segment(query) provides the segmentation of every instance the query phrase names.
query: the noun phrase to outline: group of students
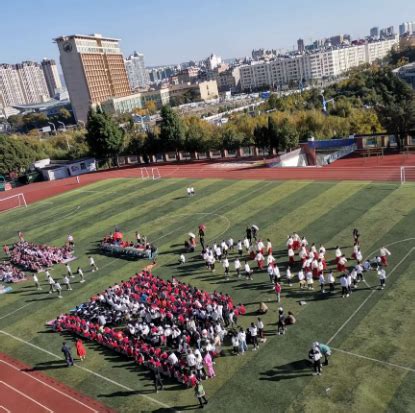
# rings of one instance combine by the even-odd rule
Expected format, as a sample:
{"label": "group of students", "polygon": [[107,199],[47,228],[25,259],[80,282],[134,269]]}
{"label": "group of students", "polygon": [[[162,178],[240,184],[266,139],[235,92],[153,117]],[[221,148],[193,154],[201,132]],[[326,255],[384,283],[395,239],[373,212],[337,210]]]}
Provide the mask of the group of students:
{"label": "group of students", "polygon": [[[51,294],[56,293],[58,298],[62,299],[62,290],[64,286],[67,291],[72,291],[71,281],[75,278],[75,274],[72,269],[69,263],[65,264],[66,269],[66,273],[63,277],[61,282],[56,278],[53,277],[48,267],[45,271],[45,279],[49,287],[48,293]],[[39,277],[40,271],[33,274],[33,281],[37,290],[42,290],[41,281],[40,283]],[[91,256],[89,256],[89,264],[92,273],[99,270],[95,262],[95,259]],[[78,266],[76,273],[80,279],[80,284],[86,282],[84,273],[81,267]]]}
{"label": "group of students", "polygon": [[0,263],[0,282],[11,283],[22,281],[26,279],[26,275],[25,272],[13,265],[8,262],[4,261],[3,263]]}
{"label": "group of students", "polygon": [[152,370],[157,382],[159,377],[166,376],[174,378],[180,382],[193,387],[202,379],[215,377],[214,358],[221,354],[223,341],[229,330],[236,325],[237,317],[246,313],[244,305],[235,305],[229,295],[218,292],[209,293],[173,279],[168,281],[155,276],[145,270],[135,275],[128,280],[115,285],[94,296],[87,302],[79,306],[70,314],[66,314],[57,318],[53,326],[56,331],[64,330],[97,342],[135,359],[136,363]]}
{"label": "group of students", "polygon": [[61,248],[49,246],[50,245],[30,243],[24,240],[19,240],[10,250],[10,262],[15,265],[30,271],[36,271],[50,267],[56,264],[61,263],[72,258],[72,249],[67,245]]}

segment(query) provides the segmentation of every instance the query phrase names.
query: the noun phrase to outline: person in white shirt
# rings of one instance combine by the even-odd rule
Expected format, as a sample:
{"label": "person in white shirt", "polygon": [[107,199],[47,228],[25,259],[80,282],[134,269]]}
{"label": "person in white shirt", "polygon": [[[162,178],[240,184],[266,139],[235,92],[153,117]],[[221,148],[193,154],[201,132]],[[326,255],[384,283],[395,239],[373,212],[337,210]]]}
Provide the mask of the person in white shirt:
{"label": "person in white shirt", "polygon": [[216,250],[215,251],[216,258],[219,262],[220,261],[222,254],[222,250],[220,246],[217,246]]}
{"label": "person in white shirt", "polygon": [[253,280],[252,276],[253,272],[250,268],[249,264],[246,260],[245,263],[244,268],[246,280],[247,279]]}
{"label": "person in white shirt", "polygon": [[340,250],[339,246],[336,246],[335,252],[336,262],[337,264],[338,262],[342,256],[343,255],[341,249]]}
{"label": "person in white shirt", "polygon": [[337,262],[337,270],[340,272],[344,272],[346,270],[346,266],[347,260],[344,254],[339,258],[339,260]]}
{"label": "person in white shirt", "polygon": [[384,268],[379,268],[377,272],[379,277],[380,285],[380,289],[384,290],[386,279],[386,272]]}
{"label": "person in white shirt", "polygon": [[69,264],[66,264],[66,267],[68,276],[71,276],[69,277],[74,278],[74,276],[71,268]]}
{"label": "person in white shirt", "polygon": [[257,252],[255,259],[257,263],[258,269],[261,270],[263,269],[264,261],[264,257],[260,250],[258,250],[258,254]]}
{"label": "person in white shirt", "polygon": [[264,324],[260,317],[258,317],[256,324],[256,326],[258,330],[258,335],[261,340],[265,339],[264,338]]}
{"label": "person in white shirt", "polygon": [[77,272],[80,277],[80,283],[84,283],[85,281],[83,271],[81,268],[82,267],[78,267]]}
{"label": "person in white shirt", "polygon": [[196,366],[196,357],[192,351],[190,349],[186,357],[186,360],[189,368],[191,369]]}
{"label": "person in white shirt", "polygon": [[305,286],[305,278],[304,271],[301,269],[298,273],[298,277],[300,289],[303,289]]}
{"label": "person in white shirt", "polygon": [[270,240],[271,239],[267,239],[266,247],[267,253],[267,255],[272,255],[272,244]]}
{"label": "person in white shirt", "polygon": [[229,278],[229,262],[228,258],[224,258],[222,262],[224,270],[225,279],[228,280]]}
{"label": "person in white shirt", "polygon": [[279,281],[281,276],[280,273],[280,271],[278,265],[274,265],[273,267],[274,279],[275,281]]}
{"label": "person in white shirt", "polygon": [[98,271],[98,268],[93,257],[91,256],[89,256],[89,264],[92,272]]}
{"label": "person in white shirt", "polygon": [[290,268],[289,265],[286,270],[286,277],[288,285],[288,286],[292,286],[292,280],[293,276]]}
{"label": "person in white shirt", "polygon": [[333,274],[333,271],[330,271],[327,277],[327,280],[329,284],[330,291],[334,291],[335,289],[335,278]]}
{"label": "person in white shirt", "polygon": [[313,290],[314,289],[313,286],[314,281],[313,279],[313,275],[311,271],[308,271],[306,274],[307,287],[309,290]]}
{"label": "person in white shirt", "polygon": [[356,260],[359,265],[363,260],[363,257],[360,247],[359,247],[356,252],[355,257]]}
{"label": "person in white shirt", "polygon": [[210,254],[207,261],[208,267],[212,272],[215,272],[215,263],[216,261],[214,256],[212,255],[214,254]]}
{"label": "person in white shirt", "polygon": [[268,255],[267,258],[267,265],[274,264],[275,264],[275,260],[276,261],[274,257],[272,255]]}
{"label": "person in white shirt", "polygon": [[258,339],[257,334],[258,336],[258,330],[254,323],[252,321],[250,328],[249,326],[249,331],[251,336],[253,347],[253,351],[256,351],[258,347]]}
{"label": "person in white shirt", "polygon": [[357,275],[357,282],[364,281],[363,274],[364,269],[363,268],[362,264],[358,263],[355,268]]}
{"label": "person in white shirt", "polygon": [[265,246],[261,239],[257,242],[257,251],[261,253],[262,255],[264,252],[264,250]]}
{"label": "person in white shirt", "polygon": [[293,248],[294,241],[292,237],[289,235],[287,239],[286,245],[287,247],[287,249]]}
{"label": "person in white shirt", "polygon": [[48,280],[49,286],[49,294],[52,294],[52,292],[55,292],[55,287],[54,289],[55,282],[52,277],[53,276],[49,276]]}
{"label": "person in white shirt", "polygon": [[168,359],[169,363],[174,366],[175,365],[178,363],[178,359],[174,352],[173,352],[169,355]]}
{"label": "person in white shirt", "polygon": [[50,272],[47,268],[45,271],[45,280],[48,281],[50,276],[51,276]]}
{"label": "person in white shirt", "polygon": [[342,288],[342,298],[347,297],[349,297],[349,288],[347,276],[344,274],[343,274],[340,279],[340,284]]}
{"label": "person in white shirt", "polygon": [[41,290],[42,289],[41,287],[36,273],[34,274],[33,275],[33,280],[35,285],[37,289],[37,290]]}
{"label": "person in white shirt", "polygon": [[241,276],[240,272],[241,270],[241,264],[239,259],[237,257],[234,262],[234,266],[236,273],[239,279]]}
{"label": "person in white shirt", "polygon": [[388,256],[392,255],[391,254],[391,252],[384,246],[380,248],[380,256],[382,265],[386,267],[387,265],[388,267]]}
{"label": "person in white shirt", "polygon": [[186,192],[187,190],[187,194],[190,198],[191,194],[191,188],[189,187],[187,187]]}
{"label": "person in white shirt", "polygon": [[232,343],[233,351],[234,354],[239,355],[239,339],[237,334],[233,334],[235,335],[232,335],[232,340],[231,338]]}
{"label": "person in white shirt", "polygon": [[324,290],[325,284],[325,280],[324,275],[322,272],[319,276],[320,291],[324,294],[325,292],[325,288]]}
{"label": "person in white shirt", "polygon": [[243,245],[241,240],[238,240],[237,244],[237,248],[239,256],[242,256],[243,252]]}
{"label": "person in white shirt", "polygon": [[267,272],[269,276],[271,284],[274,285],[274,268],[272,264],[269,264],[267,267]]}
{"label": "person in white shirt", "polygon": [[243,241],[243,245],[244,245],[246,251],[248,251],[250,246],[250,243],[248,238],[246,236]]}
{"label": "person in white shirt", "polygon": [[66,284],[66,289],[68,290],[72,290],[70,283],[70,278],[66,275],[65,275],[62,282],[65,286]]}
{"label": "person in white shirt", "polygon": [[234,247],[234,241],[232,237],[230,237],[227,242],[228,249],[231,251],[233,251]]}
{"label": "person in white shirt", "polygon": [[354,267],[350,273],[351,283],[353,287],[353,288],[357,288],[358,287],[357,284],[357,273],[355,268]]}
{"label": "person in white shirt", "polygon": [[58,283],[60,282],[55,282],[54,287],[58,294],[58,298],[62,298],[62,294],[61,293],[62,289],[60,284]]}
{"label": "person in white shirt", "polygon": [[248,349],[246,341],[246,334],[243,328],[241,327],[238,333],[239,349],[240,353],[243,355]]}
{"label": "person in white shirt", "polygon": [[194,187],[190,187],[190,191],[192,196],[196,194],[195,193]]}
{"label": "person in white shirt", "polygon": [[182,253],[181,255],[180,253],[179,259],[178,261],[179,265],[184,264],[186,261],[185,255]]}

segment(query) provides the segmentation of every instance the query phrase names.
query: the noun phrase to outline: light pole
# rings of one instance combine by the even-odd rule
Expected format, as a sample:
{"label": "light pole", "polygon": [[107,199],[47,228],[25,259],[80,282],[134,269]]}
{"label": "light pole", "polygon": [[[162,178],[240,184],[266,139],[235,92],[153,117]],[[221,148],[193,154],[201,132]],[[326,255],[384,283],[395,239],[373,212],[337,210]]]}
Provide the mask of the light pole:
{"label": "light pole", "polygon": [[53,127],[53,129],[52,129],[54,134],[56,135],[57,133],[55,124],[51,122],[49,122],[47,123]]}

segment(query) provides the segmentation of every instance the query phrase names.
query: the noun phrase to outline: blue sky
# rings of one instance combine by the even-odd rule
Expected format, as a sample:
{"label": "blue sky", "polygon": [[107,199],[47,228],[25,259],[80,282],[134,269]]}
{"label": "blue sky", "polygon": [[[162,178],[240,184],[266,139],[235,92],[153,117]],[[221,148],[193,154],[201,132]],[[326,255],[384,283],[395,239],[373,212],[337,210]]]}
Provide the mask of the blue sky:
{"label": "blue sky", "polygon": [[122,39],[121,46],[125,56],[136,50],[144,53],[147,66],[181,62],[193,59],[201,59],[213,52],[225,58],[250,55],[252,48],[292,49],[298,37],[302,37],[307,41],[340,33],[350,33],[354,38],[366,35],[372,26],[397,26],[404,21],[415,20],[415,0],[350,0],[346,1],[310,0],[283,1],[279,0],[177,0],[173,1],[153,0],[83,0],[54,1],[50,0],[2,0],[0,10],[0,37],[3,41],[0,50],[0,62],[13,63],[25,60],[39,60],[45,57],[58,58],[57,48],[52,39],[60,35],[77,33],[84,34],[97,33]]}

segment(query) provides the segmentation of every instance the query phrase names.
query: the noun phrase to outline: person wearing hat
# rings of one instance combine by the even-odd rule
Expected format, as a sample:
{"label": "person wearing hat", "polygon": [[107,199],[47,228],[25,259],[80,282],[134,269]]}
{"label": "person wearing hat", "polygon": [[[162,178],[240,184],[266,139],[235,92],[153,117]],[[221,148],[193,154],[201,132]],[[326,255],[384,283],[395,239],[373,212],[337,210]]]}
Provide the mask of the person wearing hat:
{"label": "person wearing hat", "polygon": [[208,403],[208,402],[204,388],[201,382],[202,381],[197,381],[195,387],[195,395],[199,402],[200,406],[198,407],[203,408],[204,408],[204,405]]}
{"label": "person wearing hat", "polygon": [[319,343],[315,342],[314,344],[313,342],[313,346],[309,353],[309,357],[313,364],[314,371],[313,375],[320,375],[321,373],[321,359],[322,355],[318,346]]}

